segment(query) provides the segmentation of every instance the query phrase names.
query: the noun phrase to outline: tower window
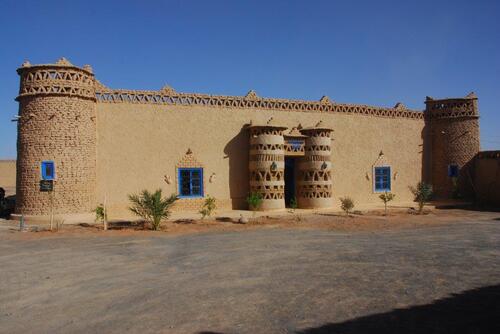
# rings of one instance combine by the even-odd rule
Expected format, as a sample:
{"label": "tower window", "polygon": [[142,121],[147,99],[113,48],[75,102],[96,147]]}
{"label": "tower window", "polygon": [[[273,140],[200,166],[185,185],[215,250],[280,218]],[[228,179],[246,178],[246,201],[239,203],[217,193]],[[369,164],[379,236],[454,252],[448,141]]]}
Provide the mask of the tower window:
{"label": "tower window", "polygon": [[54,161],[42,161],[41,164],[41,176],[42,180],[54,180],[55,178],[55,166]]}
{"label": "tower window", "polygon": [[448,167],[448,176],[451,177],[458,177],[459,172],[459,168],[458,165],[454,164],[450,164]]}
{"label": "tower window", "polygon": [[178,175],[179,197],[184,198],[203,197],[203,168],[178,168]]}
{"label": "tower window", "polygon": [[375,167],[374,170],[374,186],[375,192],[380,192],[391,191],[391,176],[390,167]]}

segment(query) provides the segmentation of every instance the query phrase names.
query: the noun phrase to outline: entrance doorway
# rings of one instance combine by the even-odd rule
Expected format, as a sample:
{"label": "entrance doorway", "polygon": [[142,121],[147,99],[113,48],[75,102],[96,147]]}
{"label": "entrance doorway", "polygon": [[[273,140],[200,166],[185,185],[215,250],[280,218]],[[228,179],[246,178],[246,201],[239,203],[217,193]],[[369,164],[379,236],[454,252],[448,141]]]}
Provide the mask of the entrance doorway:
{"label": "entrance doorway", "polygon": [[285,157],[285,206],[289,208],[293,198],[296,202],[295,173],[296,158],[292,157]]}

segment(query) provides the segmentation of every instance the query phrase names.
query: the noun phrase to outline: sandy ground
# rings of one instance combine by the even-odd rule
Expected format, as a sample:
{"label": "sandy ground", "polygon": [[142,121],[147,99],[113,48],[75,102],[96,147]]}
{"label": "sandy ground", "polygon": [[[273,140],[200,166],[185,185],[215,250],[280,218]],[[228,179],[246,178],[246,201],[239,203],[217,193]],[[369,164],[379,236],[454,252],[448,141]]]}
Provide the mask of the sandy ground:
{"label": "sandy ground", "polygon": [[129,226],[104,232],[98,227],[64,226],[60,232],[17,232],[6,222],[0,232],[0,333],[308,333],[499,333],[500,294],[500,214],[459,210],[435,210],[424,216],[410,215],[403,210],[395,210],[386,218],[378,211],[347,217],[331,214],[304,215],[299,218],[260,218],[246,225],[217,221],[168,222],[161,232],[137,230]]}
{"label": "sandy ground", "polygon": [[184,219],[168,220],[162,223],[161,231],[150,231],[149,226],[138,222],[122,221],[110,222],[108,231],[103,231],[103,224],[78,224],[64,225],[57,231],[49,231],[48,225],[36,226],[27,226],[28,233],[16,233],[19,227],[18,222],[4,220],[0,227],[9,231],[12,238],[19,239],[29,239],[33,238],[70,236],[81,237],[88,235],[100,235],[104,233],[108,236],[149,235],[156,235],[164,233],[171,235],[198,233],[211,233],[229,231],[242,231],[263,229],[320,229],[343,232],[391,230],[409,228],[434,226],[459,222],[488,220],[500,217],[500,213],[453,209],[425,209],[422,215],[412,214],[405,208],[389,210],[387,216],[383,210],[371,210],[359,212],[347,216],[342,213],[313,213],[309,212],[283,215],[261,216],[250,218],[248,223],[244,224],[237,223],[239,218],[215,215],[205,219]]}

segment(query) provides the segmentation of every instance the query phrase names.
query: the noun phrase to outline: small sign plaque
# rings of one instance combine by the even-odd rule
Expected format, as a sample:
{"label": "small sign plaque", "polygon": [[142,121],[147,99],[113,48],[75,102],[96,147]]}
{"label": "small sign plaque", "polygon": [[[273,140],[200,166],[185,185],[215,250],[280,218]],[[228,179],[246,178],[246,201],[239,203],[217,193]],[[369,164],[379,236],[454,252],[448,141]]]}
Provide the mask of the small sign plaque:
{"label": "small sign plaque", "polygon": [[43,192],[52,192],[53,190],[53,180],[41,180],[40,183],[40,191]]}

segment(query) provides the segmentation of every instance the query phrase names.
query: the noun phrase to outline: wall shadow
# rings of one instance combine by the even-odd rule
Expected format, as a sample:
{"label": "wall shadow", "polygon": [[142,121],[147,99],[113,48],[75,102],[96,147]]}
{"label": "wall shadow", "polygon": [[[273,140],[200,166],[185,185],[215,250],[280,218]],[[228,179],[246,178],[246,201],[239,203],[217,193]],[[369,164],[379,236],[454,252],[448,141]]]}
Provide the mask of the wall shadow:
{"label": "wall shadow", "polygon": [[232,209],[239,210],[243,210],[247,209],[246,198],[249,192],[249,139],[246,125],[241,128],[239,133],[228,142],[224,148],[225,159],[229,159],[229,186]]}
{"label": "wall shadow", "polygon": [[340,323],[334,323],[326,324],[316,328],[309,328],[297,332],[297,334],[315,334],[338,333],[348,334],[369,333],[379,333],[390,334],[394,333],[419,334],[446,333],[473,333],[477,334],[494,333],[500,333],[500,284],[466,291],[443,299],[437,300],[431,304],[410,307],[403,309],[396,309],[390,312],[361,317]]}

